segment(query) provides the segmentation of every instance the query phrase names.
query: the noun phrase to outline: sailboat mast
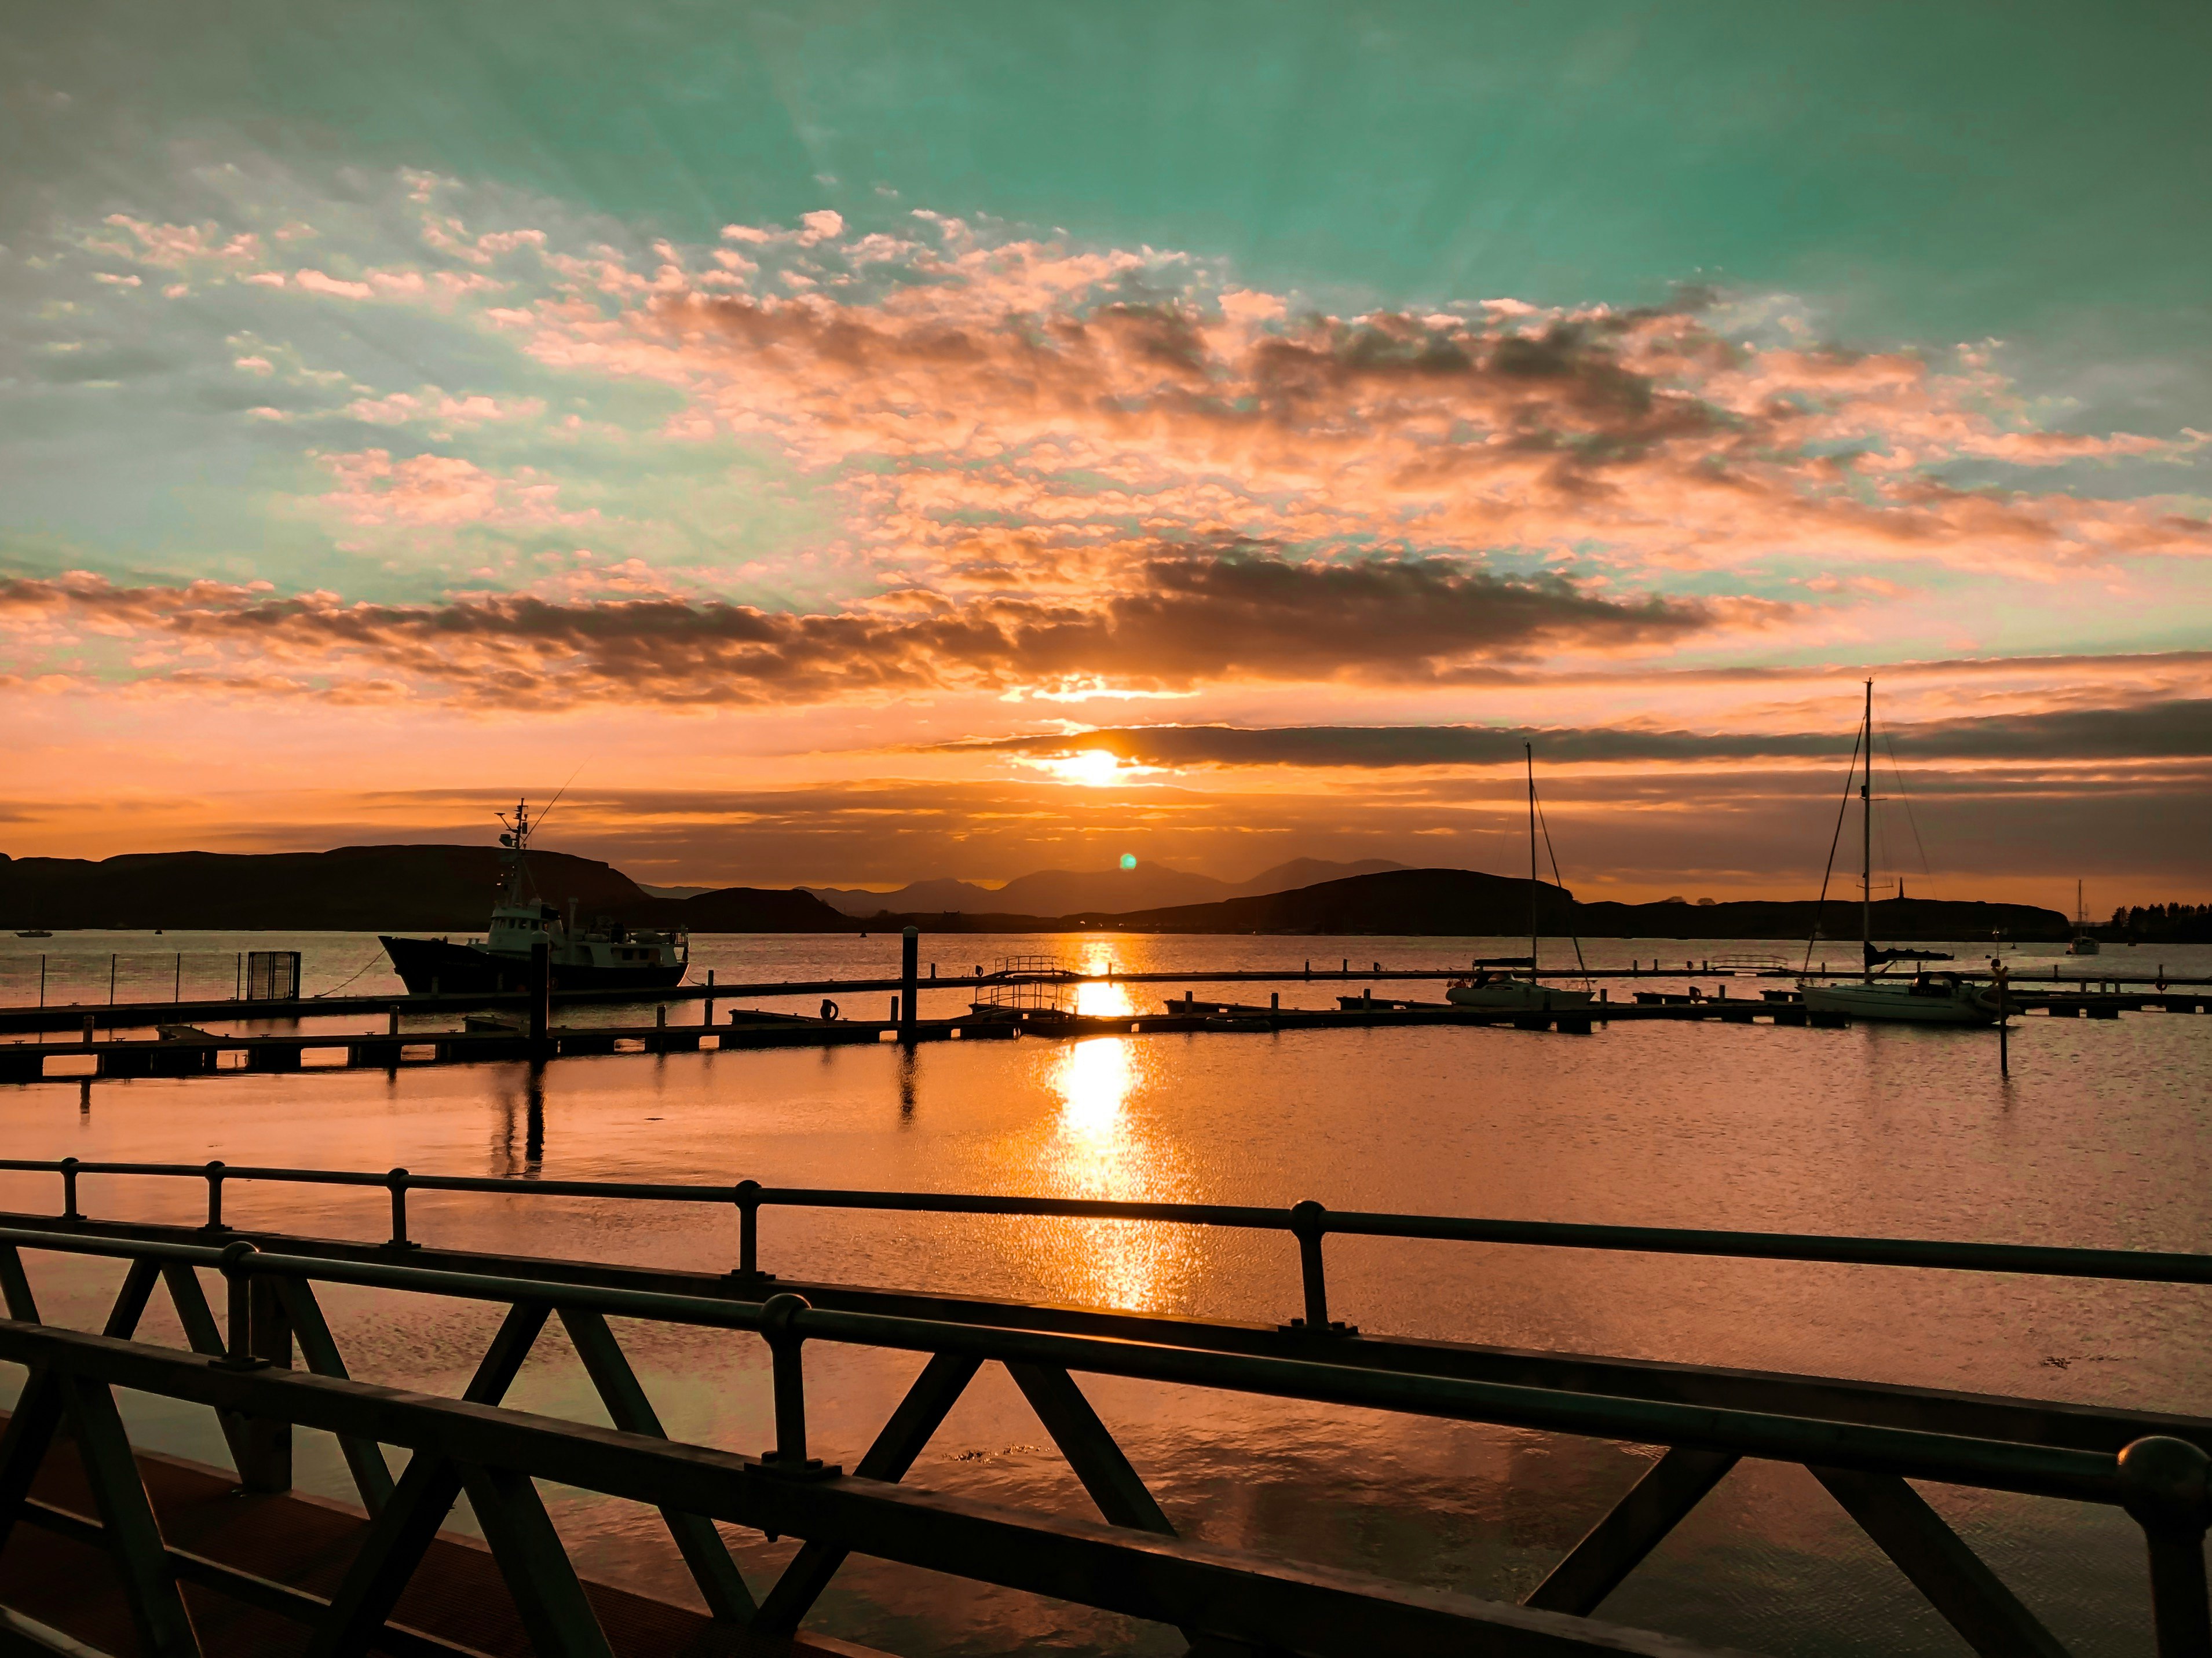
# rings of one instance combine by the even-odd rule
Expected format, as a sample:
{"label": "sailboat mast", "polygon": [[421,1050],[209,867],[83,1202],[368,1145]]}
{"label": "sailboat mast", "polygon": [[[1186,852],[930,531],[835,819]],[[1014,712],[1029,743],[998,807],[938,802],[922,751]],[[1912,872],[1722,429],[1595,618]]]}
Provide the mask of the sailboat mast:
{"label": "sailboat mast", "polygon": [[1527,771],[1530,874],[1531,935],[1530,977],[1533,984],[1538,976],[1539,903],[1534,792],[1533,777],[1533,745],[1523,742]]}
{"label": "sailboat mast", "polygon": [[1871,940],[1871,701],[1873,680],[1866,681],[1863,736],[1864,760],[1863,779],[1861,789],[1863,806],[1863,978],[1869,982],[1872,980]]}

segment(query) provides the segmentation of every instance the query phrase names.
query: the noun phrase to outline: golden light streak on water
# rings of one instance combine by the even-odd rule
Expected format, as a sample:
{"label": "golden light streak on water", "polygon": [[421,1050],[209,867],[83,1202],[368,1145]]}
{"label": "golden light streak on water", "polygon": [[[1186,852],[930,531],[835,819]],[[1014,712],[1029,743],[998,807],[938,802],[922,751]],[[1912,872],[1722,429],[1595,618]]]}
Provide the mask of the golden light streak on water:
{"label": "golden light streak on water", "polygon": [[[1042,1189],[1105,1200],[1171,1201],[1188,1196],[1188,1161],[1140,1105],[1152,1080],[1152,1059],[1137,1039],[1103,1037],[1065,1044],[1048,1058],[1042,1079],[1058,1109],[1041,1127],[1042,1141],[1024,1149]],[[1194,1268],[1200,1241],[1191,1228],[1133,1222],[1047,1222],[1038,1236],[1048,1269],[1067,1299],[1123,1308],[1160,1307]],[[1127,1011],[1120,986],[1084,986],[1121,1001],[1099,1011]]]}

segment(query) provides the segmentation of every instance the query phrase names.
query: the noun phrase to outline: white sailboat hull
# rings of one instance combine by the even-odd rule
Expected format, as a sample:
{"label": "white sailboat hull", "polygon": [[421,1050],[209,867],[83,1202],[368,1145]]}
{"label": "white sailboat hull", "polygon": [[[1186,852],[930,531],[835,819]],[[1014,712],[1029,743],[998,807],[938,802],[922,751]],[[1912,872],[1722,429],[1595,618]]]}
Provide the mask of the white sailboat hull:
{"label": "white sailboat hull", "polygon": [[1588,1007],[1595,1001],[1591,992],[1569,990],[1519,980],[1500,980],[1484,984],[1452,984],[1445,991],[1447,1001],[1456,1006],[1534,1013]]}
{"label": "white sailboat hull", "polygon": [[1805,984],[1802,989],[1803,1002],[1809,1013],[1842,1015],[1858,1021],[1983,1027],[1996,1021],[1995,1002],[1970,986],[1917,986],[1910,981],[1875,981],[1832,984]]}

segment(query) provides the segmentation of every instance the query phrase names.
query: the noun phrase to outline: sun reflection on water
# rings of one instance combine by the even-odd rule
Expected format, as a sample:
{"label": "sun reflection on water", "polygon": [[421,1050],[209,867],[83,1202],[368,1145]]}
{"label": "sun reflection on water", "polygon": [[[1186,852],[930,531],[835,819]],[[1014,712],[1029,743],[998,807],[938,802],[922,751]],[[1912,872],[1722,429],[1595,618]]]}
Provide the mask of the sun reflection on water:
{"label": "sun reflection on water", "polygon": [[[1050,1056],[1042,1079],[1056,1108],[1026,1152],[1042,1189],[1066,1196],[1112,1200],[1171,1201],[1186,1197],[1187,1165],[1177,1147],[1165,1139],[1139,1103],[1152,1070],[1145,1044],[1115,1035],[1069,1042]],[[1043,1266],[1061,1295],[1094,1304],[1133,1308],[1158,1308],[1175,1297],[1194,1268],[1198,1240],[1188,1228],[1116,1221],[1047,1222],[1040,1237]],[[1082,987],[1119,1001],[1096,1012],[1129,1011],[1121,987],[1099,984]]]}

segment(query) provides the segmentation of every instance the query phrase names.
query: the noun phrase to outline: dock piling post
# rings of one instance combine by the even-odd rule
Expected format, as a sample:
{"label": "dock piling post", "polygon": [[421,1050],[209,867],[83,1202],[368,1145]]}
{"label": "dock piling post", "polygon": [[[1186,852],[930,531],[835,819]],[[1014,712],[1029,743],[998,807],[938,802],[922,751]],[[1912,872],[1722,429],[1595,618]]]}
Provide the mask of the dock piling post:
{"label": "dock piling post", "polygon": [[1279,1010],[1279,992],[1271,992],[1270,1005],[1271,1011]]}
{"label": "dock piling post", "polygon": [[395,1003],[389,1007],[388,1014],[387,1035],[396,1036],[399,1033],[400,1006]]}
{"label": "dock piling post", "polygon": [[1997,1020],[2000,1034],[2000,1077],[2008,1078],[2008,1027],[2007,1018],[2006,996],[2008,972],[2001,963],[1993,963],[1997,997]]}
{"label": "dock piling post", "polygon": [[88,1013],[83,1016],[82,1024],[82,1039],[85,1045],[88,1046],[94,1041],[94,1016]]}
{"label": "dock piling post", "polygon": [[901,977],[902,994],[899,1004],[899,1040],[911,1045],[916,1039],[915,1027],[918,979],[918,930],[909,925],[902,931]]}
{"label": "dock piling post", "polygon": [[544,1058],[550,1042],[550,942],[541,937],[532,944],[529,975],[529,1037],[532,1057]]}

